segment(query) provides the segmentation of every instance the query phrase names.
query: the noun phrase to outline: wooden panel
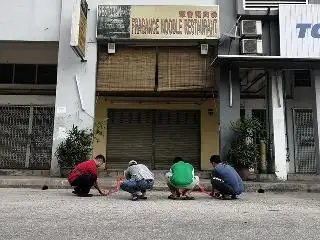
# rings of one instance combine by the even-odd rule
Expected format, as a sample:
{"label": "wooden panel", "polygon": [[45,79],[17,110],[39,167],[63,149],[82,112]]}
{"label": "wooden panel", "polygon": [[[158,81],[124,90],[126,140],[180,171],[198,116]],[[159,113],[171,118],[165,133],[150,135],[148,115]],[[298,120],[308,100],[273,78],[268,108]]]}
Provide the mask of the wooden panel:
{"label": "wooden panel", "polygon": [[105,52],[100,52],[99,55],[98,74],[97,81],[97,91],[154,91],[155,85],[156,61],[156,49],[151,47],[137,47],[133,48],[116,48],[116,54],[109,54]]}
{"label": "wooden panel", "polygon": [[213,71],[210,65],[210,60],[209,55],[200,55],[200,49],[192,48],[173,47],[171,48],[167,47],[159,48],[158,65],[159,71],[158,90],[161,91],[179,90],[188,89],[198,89],[205,88],[213,86]]}

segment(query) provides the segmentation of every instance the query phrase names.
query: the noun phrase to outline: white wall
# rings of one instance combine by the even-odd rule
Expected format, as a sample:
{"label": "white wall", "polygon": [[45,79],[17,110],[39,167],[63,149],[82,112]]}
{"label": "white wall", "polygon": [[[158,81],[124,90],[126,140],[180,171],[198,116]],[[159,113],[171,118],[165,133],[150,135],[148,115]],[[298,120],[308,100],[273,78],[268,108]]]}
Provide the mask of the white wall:
{"label": "white wall", "polygon": [[0,105],[51,105],[53,106],[55,102],[55,96],[51,96],[33,95],[0,95]]}
{"label": "white wall", "polygon": [[264,109],[266,108],[265,99],[242,99],[240,100],[241,104],[241,108],[244,108],[245,110],[245,115],[249,117],[253,116],[252,115],[252,110],[255,109]]}
{"label": "white wall", "polygon": [[0,43],[0,63],[6,63],[27,64],[58,64],[58,43]]}
{"label": "white wall", "polygon": [[168,0],[130,0],[103,0],[96,0],[97,3],[101,5],[149,5],[217,5],[217,0],[197,0],[199,1],[191,0],[174,0],[176,1]]}
{"label": "white wall", "polygon": [[9,41],[59,41],[60,10],[61,8],[61,0],[0,0],[0,40]]}

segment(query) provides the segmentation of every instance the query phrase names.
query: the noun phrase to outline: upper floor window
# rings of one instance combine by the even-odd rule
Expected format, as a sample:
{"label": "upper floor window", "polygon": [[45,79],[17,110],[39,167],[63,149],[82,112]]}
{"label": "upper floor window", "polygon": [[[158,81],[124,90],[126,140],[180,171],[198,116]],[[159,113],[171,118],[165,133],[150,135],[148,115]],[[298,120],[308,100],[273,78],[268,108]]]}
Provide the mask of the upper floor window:
{"label": "upper floor window", "polygon": [[0,64],[0,84],[28,84],[35,85],[33,84],[40,85],[56,85],[57,79],[57,65],[23,64]]}
{"label": "upper floor window", "polygon": [[311,87],[311,80],[310,71],[308,70],[295,70],[294,73],[294,86],[297,87]]}
{"label": "upper floor window", "polygon": [[241,0],[243,1],[243,5],[245,10],[269,10],[267,9],[274,10],[278,10],[279,6],[279,4],[308,4],[308,0],[279,0],[275,1],[269,0]]}

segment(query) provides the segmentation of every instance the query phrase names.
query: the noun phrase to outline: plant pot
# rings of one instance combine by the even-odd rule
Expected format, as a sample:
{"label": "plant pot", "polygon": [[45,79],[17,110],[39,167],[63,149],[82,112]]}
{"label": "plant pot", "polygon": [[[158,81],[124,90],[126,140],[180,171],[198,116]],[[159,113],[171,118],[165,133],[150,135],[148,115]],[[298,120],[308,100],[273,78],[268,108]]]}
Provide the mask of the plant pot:
{"label": "plant pot", "polygon": [[67,178],[69,174],[74,168],[68,167],[62,167],[64,168],[60,168],[60,171],[61,177],[66,178]]}
{"label": "plant pot", "polygon": [[247,181],[249,178],[249,173],[250,175],[249,168],[243,167],[240,168],[237,168],[237,171],[242,180]]}

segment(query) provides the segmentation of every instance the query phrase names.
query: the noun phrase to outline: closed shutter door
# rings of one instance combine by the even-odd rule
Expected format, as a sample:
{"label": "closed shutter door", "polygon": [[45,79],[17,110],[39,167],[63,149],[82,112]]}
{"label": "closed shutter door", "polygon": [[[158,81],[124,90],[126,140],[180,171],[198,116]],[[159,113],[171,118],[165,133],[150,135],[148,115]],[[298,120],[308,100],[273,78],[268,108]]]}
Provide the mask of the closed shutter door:
{"label": "closed shutter door", "polygon": [[192,164],[195,169],[199,169],[200,155],[200,111],[164,110],[157,110],[155,113],[155,122],[156,122],[154,131],[155,157],[155,169],[169,169],[172,164],[173,157],[182,157],[186,161]]}
{"label": "closed shutter door", "polygon": [[107,169],[122,169],[126,168],[129,161],[131,160],[135,160],[148,166],[151,167],[152,155],[152,111],[148,110],[135,110],[113,109],[108,109],[108,115],[107,140]]}
{"label": "closed shutter door", "polygon": [[213,85],[213,71],[210,65],[210,59],[209,55],[200,55],[200,49],[195,48],[179,47],[162,47],[159,48],[158,61],[158,69],[159,73],[158,78],[158,90],[161,91],[179,90],[188,89],[200,89],[214,86]]}
{"label": "closed shutter door", "polygon": [[99,54],[99,58],[97,84],[97,91],[154,91],[155,85],[156,61],[156,49],[151,47],[140,47],[132,48],[121,47],[116,49],[116,53],[112,54],[102,51]]}

